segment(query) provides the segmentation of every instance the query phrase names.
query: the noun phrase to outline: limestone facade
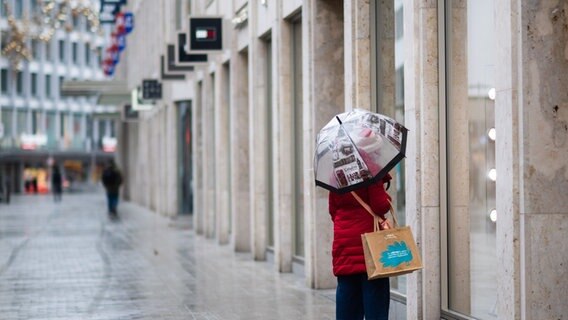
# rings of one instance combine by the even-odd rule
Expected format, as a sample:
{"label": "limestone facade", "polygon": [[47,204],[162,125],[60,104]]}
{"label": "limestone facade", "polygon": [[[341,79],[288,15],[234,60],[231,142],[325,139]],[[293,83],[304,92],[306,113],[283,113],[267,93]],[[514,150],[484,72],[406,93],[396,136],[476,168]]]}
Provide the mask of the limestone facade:
{"label": "limestone facade", "polygon": [[[251,252],[251,259],[272,263],[276,272],[299,272],[310,288],[333,288],[337,283],[331,272],[332,223],[327,212],[327,191],[315,187],[313,179],[313,153],[316,134],[335,114],[358,107],[375,111],[378,104],[385,113],[396,113],[395,53],[397,49],[394,6],[403,6],[404,49],[403,53],[404,123],[409,130],[404,174],[393,173],[404,187],[405,221],[412,229],[422,254],[424,269],[401,280],[391,302],[393,319],[458,319],[561,319],[568,311],[564,300],[568,293],[565,269],[568,264],[566,192],[568,177],[566,170],[568,107],[567,85],[568,51],[568,5],[566,1],[514,0],[496,1],[488,15],[494,15],[496,46],[494,121],[497,134],[495,149],[497,224],[494,232],[496,265],[492,266],[497,303],[487,317],[476,314],[470,267],[478,259],[469,253],[476,245],[474,235],[467,235],[470,228],[469,212],[470,158],[468,128],[458,126],[468,118],[468,60],[466,31],[468,15],[475,7],[475,2],[456,0],[439,1],[427,0],[269,0],[265,1],[227,0],[194,1],[181,12],[175,10],[176,1],[162,0],[128,1],[140,27],[130,36],[125,66],[129,83],[134,86],[144,78],[159,77],[158,50],[174,40],[176,14],[223,16],[228,21],[229,48],[209,56],[209,63],[185,74],[186,81],[164,81],[164,98],[137,123],[124,124],[121,140],[128,155],[126,188],[130,199],[171,217],[179,213],[177,101],[191,100],[192,118],[194,226],[196,233],[243,252]],[[462,228],[465,233],[448,232]]]}

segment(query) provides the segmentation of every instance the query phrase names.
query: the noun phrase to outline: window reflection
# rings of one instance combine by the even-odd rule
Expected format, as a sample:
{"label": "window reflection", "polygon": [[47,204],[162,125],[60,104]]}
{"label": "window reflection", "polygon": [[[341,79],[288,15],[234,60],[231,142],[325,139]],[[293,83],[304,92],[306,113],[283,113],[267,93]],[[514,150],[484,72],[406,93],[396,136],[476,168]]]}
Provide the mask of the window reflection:
{"label": "window reflection", "polygon": [[494,270],[497,262],[495,247],[495,229],[497,218],[495,207],[495,182],[498,177],[495,167],[495,141],[494,102],[496,95],[494,78],[495,72],[494,0],[473,0],[463,1],[451,0],[446,2],[446,28],[447,86],[447,112],[448,196],[448,305],[451,310],[481,319],[496,319],[496,276]]}

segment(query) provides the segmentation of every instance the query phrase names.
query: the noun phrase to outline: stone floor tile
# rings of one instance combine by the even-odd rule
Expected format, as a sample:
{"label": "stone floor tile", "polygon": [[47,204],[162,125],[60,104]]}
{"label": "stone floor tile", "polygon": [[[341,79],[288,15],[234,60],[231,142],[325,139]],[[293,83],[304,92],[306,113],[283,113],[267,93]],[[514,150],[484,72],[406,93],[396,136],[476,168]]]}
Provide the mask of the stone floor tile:
{"label": "stone floor tile", "polygon": [[311,290],[305,287],[303,280],[294,274],[278,274],[270,263],[253,261],[250,254],[236,253],[227,246],[219,246],[213,240],[194,235],[188,217],[171,220],[130,203],[121,203],[119,209],[120,219],[110,220],[105,212],[104,196],[100,194],[66,194],[62,203],[54,204],[50,196],[16,196],[10,205],[0,204],[0,316],[1,320],[38,319],[91,319],[95,320],[136,319],[195,319],[203,320],[334,319],[334,295],[332,290]]}

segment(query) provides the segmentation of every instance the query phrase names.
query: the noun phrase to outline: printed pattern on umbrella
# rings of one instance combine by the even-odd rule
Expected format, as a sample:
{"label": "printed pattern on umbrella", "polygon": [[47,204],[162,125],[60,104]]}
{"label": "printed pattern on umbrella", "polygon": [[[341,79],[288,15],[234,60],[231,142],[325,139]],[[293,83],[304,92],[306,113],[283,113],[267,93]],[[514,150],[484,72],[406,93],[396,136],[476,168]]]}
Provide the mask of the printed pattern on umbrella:
{"label": "printed pattern on umbrella", "polygon": [[362,110],[357,109],[338,115],[319,131],[316,143],[316,153],[314,159],[314,164],[316,180],[316,184],[331,191],[342,193],[354,190],[380,180],[399,162],[404,158],[405,153],[407,129],[399,123],[392,119],[383,115]]}

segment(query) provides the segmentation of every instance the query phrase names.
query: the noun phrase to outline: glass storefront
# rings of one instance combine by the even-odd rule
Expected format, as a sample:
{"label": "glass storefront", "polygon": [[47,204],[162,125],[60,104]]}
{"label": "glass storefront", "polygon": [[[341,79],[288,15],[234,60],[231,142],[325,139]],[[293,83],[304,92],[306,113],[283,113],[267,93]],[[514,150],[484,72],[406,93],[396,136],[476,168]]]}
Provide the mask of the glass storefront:
{"label": "glass storefront", "polygon": [[496,319],[497,298],[496,275],[494,267],[497,263],[496,250],[496,233],[497,214],[495,207],[496,190],[494,109],[495,89],[495,41],[494,0],[470,0],[466,1],[448,0],[445,7],[446,15],[446,78],[447,178],[448,199],[447,208],[448,244],[447,305],[449,310],[480,319]]}

